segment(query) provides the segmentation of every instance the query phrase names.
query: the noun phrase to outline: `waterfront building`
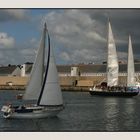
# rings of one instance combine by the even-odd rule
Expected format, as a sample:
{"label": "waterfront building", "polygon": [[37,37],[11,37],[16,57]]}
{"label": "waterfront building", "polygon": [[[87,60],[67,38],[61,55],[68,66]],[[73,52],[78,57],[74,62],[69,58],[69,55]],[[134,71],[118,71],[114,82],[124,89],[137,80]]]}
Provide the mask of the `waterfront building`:
{"label": "waterfront building", "polygon": [[[92,86],[96,84],[99,84],[103,82],[106,82],[106,63],[104,64],[88,64],[70,65],[57,65],[57,68],[59,76],[61,86]],[[13,83],[13,85],[26,85],[27,82],[29,78],[32,67],[32,63],[25,63],[23,67],[19,65],[18,66],[14,65],[2,66],[0,68],[0,85],[4,85],[8,83]],[[125,85],[126,81],[127,71],[127,64],[119,64],[119,84],[124,85]],[[137,81],[140,81],[140,63],[135,63],[135,76]]]}
{"label": "waterfront building", "polygon": [[[61,76],[63,77],[70,76],[106,76],[106,64],[84,64],[82,65],[57,65],[57,69],[60,77]],[[29,64],[26,63],[20,66],[13,65],[3,66],[0,67],[0,76],[20,76],[22,77],[31,75],[30,74],[30,72],[32,68],[32,64],[31,63]],[[127,74],[127,65],[125,64],[119,64],[119,76],[126,76]],[[135,76],[140,76],[140,63],[135,63]]]}

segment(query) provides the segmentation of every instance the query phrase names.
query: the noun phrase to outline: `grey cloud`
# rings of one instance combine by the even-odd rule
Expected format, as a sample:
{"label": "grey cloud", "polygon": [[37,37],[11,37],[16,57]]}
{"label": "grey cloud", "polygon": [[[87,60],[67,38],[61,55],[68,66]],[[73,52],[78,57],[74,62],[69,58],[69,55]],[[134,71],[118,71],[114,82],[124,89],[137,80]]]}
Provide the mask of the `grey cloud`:
{"label": "grey cloud", "polygon": [[26,20],[28,19],[28,13],[27,15],[28,11],[29,10],[15,9],[0,9],[0,22],[13,21],[19,21],[27,19]]}
{"label": "grey cloud", "polygon": [[34,38],[30,39],[32,40],[28,40],[24,43],[20,44],[17,44],[15,41],[15,45],[12,47],[10,47],[6,49],[4,47],[0,47],[0,64],[5,64],[3,65],[10,64],[22,64],[26,62],[33,62],[35,58],[36,52],[38,48],[39,41]]}
{"label": "grey cloud", "polygon": [[33,56],[31,53],[29,55],[29,51],[30,51],[29,49],[27,54],[25,53],[26,49],[20,49],[16,47],[15,47],[11,49],[0,49],[0,59],[1,57],[0,62],[0,64],[5,64],[3,65],[12,64],[22,64],[26,62],[34,60],[35,53]]}
{"label": "grey cloud", "polygon": [[[51,10],[43,17],[45,18],[40,21],[40,19],[43,15],[39,17],[33,17],[36,25],[39,22],[41,22],[41,25],[43,21],[47,20],[48,28],[50,33],[52,46],[54,46],[55,56],[58,63],[68,63],[97,62],[101,63],[101,62],[106,60],[107,56],[107,27],[108,17],[110,17],[112,27],[118,52],[119,60],[126,60],[127,56],[128,40],[128,34],[132,34],[132,40],[134,52],[134,57],[140,59],[140,18],[140,9],[110,9],[112,10],[106,9],[69,9],[61,10],[57,9],[55,10]],[[33,61],[35,56],[35,52],[37,49],[39,41],[33,38],[27,41],[20,46],[20,47],[16,44],[18,47],[10,53],[10,50],[3,53],[8,55],[14,60],[10,60],[18,63],[20,62],[23,63],[27,61]],[[6,11],[0,10],[0,21],[21,20],[25,19],[28,11],[24,10],[19,13],[19,15],[17,11],[11,13]],[[15,56],[17,51],[21,58]],[[0,51],[0,58],[2,55]],[[38,18],[37,20],[34,19]],[[41,28],[42,30],[42,25]]]}
{"label": "grey cloud", "polygon": [[[139,57],[140,59],[140,46],[139,48],[140,42],[140,10],[134,9],[77,9],[67,10],[67,9],[62,12],[57,11],[55,11],[48,13],[45,18],[47,19],[48,25],[49,28],[51,33],[55,39],[55,45],[59,47],[62,52],[65,52],[65,57],[70,58],[72,62],[73,61],[76,60],[77,62],[80,61],[90,61],[101,62],[101,61],[106,59],[107,43],[107,28],[108,16],[110,19],[118,52],[120,61],[121,60],[127,59],[128,35],[131,34],[132,36],[132,40],[134,52],[135,57]],[[69,63],[71,61],[68,59],[65,60]],[[64,54],[60,57],[61,61]],[[88,50],[87,52],[83,51],[84,49]]]}
{"label": "grey cloud", "polygon": [[89,14],[83,10],[65,10],[63,13],[55,12],[54,11],[46,15],[45,19],[47,19],[48,27],[52,35],[55,39],[55,46],[61,46],[60,49],[62,52],[62,54],[60,50],[60,58],[56,59],[64,61],[63,56],[66,62],[66,63],[75,62],[85,62],[90,61],[94,62],[95,61],[99,61],[99,58],[97,57],[98,53],[102,54],[100,59],[104,60],[106,45],[106,36],[104,36],[105,32],[104,27],[105,26],[98,21],[99,20],[93,19],[91,18]]}

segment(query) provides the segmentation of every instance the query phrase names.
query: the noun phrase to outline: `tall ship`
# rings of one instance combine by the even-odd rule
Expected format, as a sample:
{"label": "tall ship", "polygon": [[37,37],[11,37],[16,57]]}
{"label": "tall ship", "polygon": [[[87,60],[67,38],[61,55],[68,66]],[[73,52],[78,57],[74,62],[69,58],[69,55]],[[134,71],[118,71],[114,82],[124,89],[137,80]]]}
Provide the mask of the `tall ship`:
{"label": "tall ship", "polygon": [[[57,70],[56,66],[52,47],[50,43],[50,38],[47,27],[45,22],[41,40],[40,45],[38,49],[36,57],[31,73],[30,79],[27,86],[26,90],[23,96],[23,102],[22,104],[17,106],[13,106],[12,104],[6,105],[3,106],[1,110],[3,113],[3,117],[6,118],[19,118],[17,119],[24,118],[42,118],[55,116],[61,111],[64,109],[62,95],[59,83]],[[45,64],[45,47],[46,41],[48,44],[46,57],[47,59]],[[47,37],[46,36],[47,33]],[[46,39],[47,38],[47,42]]]}
{"label": "tall ship", "polygon": [[108,96],[119,96],[130,97],[138,95],[139,91],[139,87],[136,86],[135,77],[134,63],[133,52],[132,47],[131,36],[129,36],[128,51],[128,55],[127,72],[127,81],[126,86],[123,86],[119,85],[119,69],[118,58],[117,54],[116,47],[112,30],[111,25],[109,20],[108,25],[108,32],[107,49],[108,49],[107,56],[107,64],[106,77],[106,81],[108,82],[103,82],[105,83],[101,85],[97,85],[90,89],[89,91],[91,95]]}

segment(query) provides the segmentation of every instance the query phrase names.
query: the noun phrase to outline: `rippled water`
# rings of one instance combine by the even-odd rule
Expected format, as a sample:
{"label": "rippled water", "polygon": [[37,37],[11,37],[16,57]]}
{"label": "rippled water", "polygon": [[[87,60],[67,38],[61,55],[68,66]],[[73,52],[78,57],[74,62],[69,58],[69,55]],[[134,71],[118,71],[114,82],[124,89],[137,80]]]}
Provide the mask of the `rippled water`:
{"label": "rippled water", "polygon": [[[62,132],[69,131],[91,131],[96,132],[100,131],[104,132],[109,131],[109,132],[114,131],[140,131],[140,96],[136,96],[132,98],[124,98],[110,97],[106,97],[90,96],[89,93],[81,92],[63,92],[64,101],[65,105],[65,109],[58,115],[59,116],[54,118],[36,119],[6,119],[2,118],[2,114],[0,114],[0,131],[30,131],[28,132],[37,131],[64,131]],[[11,102],[15,104],[19,104],[21,102],[14,99],[17,93],[21,93],[25,91],[0,91],[0,107],[5,103]]]}

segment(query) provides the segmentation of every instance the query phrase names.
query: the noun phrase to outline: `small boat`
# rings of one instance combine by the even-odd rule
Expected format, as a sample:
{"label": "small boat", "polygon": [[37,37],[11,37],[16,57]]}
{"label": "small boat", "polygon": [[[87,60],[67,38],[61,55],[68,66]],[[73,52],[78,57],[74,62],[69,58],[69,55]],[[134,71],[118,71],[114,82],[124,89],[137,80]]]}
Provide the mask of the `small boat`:
{"label": "small boat", "polygon": [[127,74],[127,84],[124,88],[124,86],[119,86],[118,83],[118,77],[119,71],[118,73],[119,67],[117,54],[116,47],[110,22],[108,24],[108,50],[107,67],[107,81],[105,86],[97,86],[89,89],[89,93],[92,95],[107,96],[118,96],[130,97],[138,95],[139,91],[139,89],[136,85],[135,78],[134,73],[135,75],[134,65],[134,61],[132,47],[131,38],[129,35],[128,53],[128,57]]}
{"label": "small boat", "polygon": [[[61,111],[64,109],[62,94],[58,80],[58,75],[56,66],[54,58],[53,51],[52,47],[50,47],[50,37],[47,28],[46,24],[45,22],[43,33],[36,57],[35,62],[32,69],[30,79],[27,86],[26,90],[23,96],[23,101],[28,102],[28,104],[23,102],[24,103],[18,106],[14,106],[10,104],[8,105],[4,105],[1,110],[3,113],[3,117],[6,118],[19,118],[17,119],[26,118],[42,118],[55,116]],[[45,57],[45,51],[46,37],[46,33],[47,31],[47,35],[48,41],[47,39],[48,44],[47,55],[46,68],[44,67]]]}
{"label": "small boat", "polygon": [[16,99],[19,100],[23,98],[23,94],[18,94],[17,96],[16,94]]}

